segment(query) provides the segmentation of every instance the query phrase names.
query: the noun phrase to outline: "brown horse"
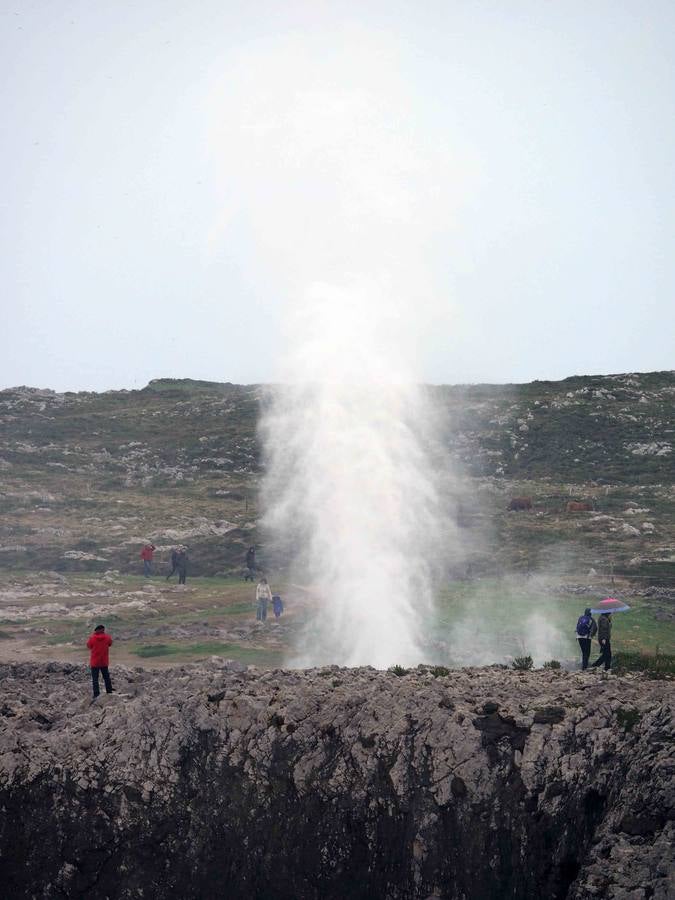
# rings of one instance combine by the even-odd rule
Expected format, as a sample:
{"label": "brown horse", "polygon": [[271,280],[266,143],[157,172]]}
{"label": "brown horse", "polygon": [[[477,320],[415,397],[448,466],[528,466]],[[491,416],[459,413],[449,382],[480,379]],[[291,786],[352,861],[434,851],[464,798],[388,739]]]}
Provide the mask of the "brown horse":
{"label": "brown horse", "polygon": [[507,509],[510,511],[531,510],[533,505],[531,497],[516,497],[512,498]]}
{"label": "brown horse", "polygon": [[565,505],[566,512],[575,512],[594,511],[594,505],[592,501],[570,501]]}

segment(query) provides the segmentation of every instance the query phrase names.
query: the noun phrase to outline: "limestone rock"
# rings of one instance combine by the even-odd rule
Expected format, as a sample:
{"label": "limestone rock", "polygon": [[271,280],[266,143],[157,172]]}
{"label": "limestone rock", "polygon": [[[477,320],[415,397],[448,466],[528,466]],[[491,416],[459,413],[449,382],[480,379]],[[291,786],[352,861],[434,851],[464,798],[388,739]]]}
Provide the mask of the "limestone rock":
{"label": "limestone rock", "polygon": [[437,678],[421,666],[404,677],[372,669],[240,670],[215,657],[211,662],[161,671],[112,669],[116,693],[90,706],[88,672],[84,666],[28,663],[0,665],[0,878],[7,896],[242,898],[440,898],[451,900],[514,898],[668,897],[675,867],[672,683],[550,670],[519,673],[495,668],[456,670]]}

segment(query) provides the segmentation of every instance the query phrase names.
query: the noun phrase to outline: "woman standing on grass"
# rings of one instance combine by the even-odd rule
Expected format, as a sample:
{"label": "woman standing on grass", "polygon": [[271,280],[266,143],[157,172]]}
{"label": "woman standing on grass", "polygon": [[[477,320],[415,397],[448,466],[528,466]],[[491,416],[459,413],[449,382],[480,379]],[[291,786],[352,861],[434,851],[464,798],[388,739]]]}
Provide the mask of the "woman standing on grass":
{"label": "woman standing on grass", "polygon": [[259,621],[265,621],[267,613],[267,605],[272,599],[271,589],[265,577],[263,576],[258,583],[256,589],[256,599],[257,603],[256,618]]}

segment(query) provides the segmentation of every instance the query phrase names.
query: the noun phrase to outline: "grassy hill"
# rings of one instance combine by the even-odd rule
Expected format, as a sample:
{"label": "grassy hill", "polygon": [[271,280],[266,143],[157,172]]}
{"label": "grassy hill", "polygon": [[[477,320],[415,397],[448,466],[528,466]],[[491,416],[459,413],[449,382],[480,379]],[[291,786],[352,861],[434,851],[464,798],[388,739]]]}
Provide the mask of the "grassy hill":
{"label": "grassy hill", "polygon": [[[266,388],[162,378],[137,391],[64,393],[23,387],[0,392],[0,468],[3,515],[0,530],[0,565],[13,571],[138,572],[141,543],[152,539],[162,561],[177,542],[188,543],[194,575],[238,574],[247,545],[257,543],[265,556],[264,536],[258,530],[258,483],[264,467],[256,430]],[[427,388],[440,420],[442,440],[436,451],[438,465],[456,473],[453,513],[459,527],[463,552],[448,560],[449,574],[461,577],[510,571],[556,570],[570,575],[593,568],[669,582],[675,575],[674,435],[675,372],[575,377],[560,381],[514,385],[440,386]],[[508,501],[515,496],[532,497],[532,511],[507,512]],[[566,513],[569,499],[594,501],[594,512]]]}

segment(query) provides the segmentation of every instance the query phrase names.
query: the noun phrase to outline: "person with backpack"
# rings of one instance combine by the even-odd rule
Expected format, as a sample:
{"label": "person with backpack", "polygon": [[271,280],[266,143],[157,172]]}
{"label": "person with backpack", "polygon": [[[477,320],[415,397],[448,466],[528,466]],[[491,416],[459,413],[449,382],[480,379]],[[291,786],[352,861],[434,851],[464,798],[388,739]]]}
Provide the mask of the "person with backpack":
{"label": "person with backpack", "polygon": [[592,638],[597,634],[598,627],[592,616],[590,608],[586,608],[583,615],[578,618],[576,629],[576,635],[581,650],[582,660],[582,671],[588,668],[591,649]]}
{"label": "person with backpack", "polygon": [[599,619],[597,632],[600,649],[600,656],[592,665],[593,668],[597,667],[604,663],[605,671],[609,671],[611,667],[611,631],[612,627],[611,614],[607,613],[602,613]]}

